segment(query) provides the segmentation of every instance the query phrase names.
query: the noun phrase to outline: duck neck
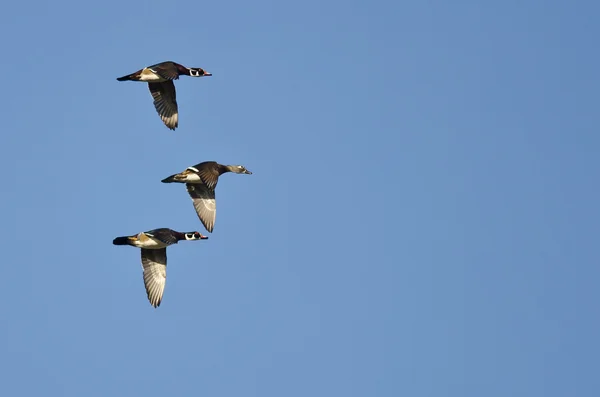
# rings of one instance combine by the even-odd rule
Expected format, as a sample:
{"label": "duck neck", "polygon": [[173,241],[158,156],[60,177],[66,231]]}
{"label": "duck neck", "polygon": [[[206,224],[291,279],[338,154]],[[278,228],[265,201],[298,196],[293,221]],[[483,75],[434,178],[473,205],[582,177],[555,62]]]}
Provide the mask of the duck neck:
{"label": "duck neck", "polygon": [[175,65],[177,69],[179,74],[182,75],[190,75],[190,69],[184,66],[179,64],[175,64]]}
{"label": "duck neck", "polygon": [[179,241],[186,240],[186,238],[185,233],[181,233],[181,232],[174,231],[174,234],[178,242]]}
{"label": "duck neck", "polygon": [[219,173],[220,175],[228,172],[232,172],[231,167],[233,166],[227,165],[219,165]]}

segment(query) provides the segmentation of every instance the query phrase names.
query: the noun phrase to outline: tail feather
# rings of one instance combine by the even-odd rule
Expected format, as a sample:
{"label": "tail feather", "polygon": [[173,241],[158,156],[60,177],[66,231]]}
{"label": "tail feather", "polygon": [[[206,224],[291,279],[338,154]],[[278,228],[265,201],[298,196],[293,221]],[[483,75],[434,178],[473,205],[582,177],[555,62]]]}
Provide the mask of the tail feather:
{"label": "tail feather", "polygon": [[132,75],[130,75],[132,74],[128,75],[117,78],[117,81],[125,81],[132,80]]}
{"label": "tail feather", "polygon": [[122,236],[124,237],[118,237],[113,240],[113,244],[116,245],[131,245],[130,242],[130,238],[126,236]]}
{"label": "tail feather", "polygon": [[163,183],[168,183],[179,182],[174,178],[179,174],[174,174],[166,178],[161,181]]}

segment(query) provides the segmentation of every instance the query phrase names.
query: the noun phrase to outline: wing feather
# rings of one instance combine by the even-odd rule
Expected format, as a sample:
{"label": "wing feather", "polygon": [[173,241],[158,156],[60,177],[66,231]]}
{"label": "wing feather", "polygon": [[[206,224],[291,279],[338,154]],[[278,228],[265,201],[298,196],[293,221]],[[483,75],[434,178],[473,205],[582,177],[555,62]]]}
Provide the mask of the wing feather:
{"label": "wing feather", "polygon": [[173,81],[169,80],[169,81],[157,83],[154,82],[148,83],[151,94],[154,100],[153,104],[162,121],[169,129],[174,130],[178,127],[178,106],[176,100],[176,91]]}
{"label": "wing feather", "polygon": [[208,232],[212,233],[213,231],[216,215],[216,206],[215,191],[202,184],[194,184],[188,183],[186,186],[188,192],[193,202],[194,207],[200,220]]}
{"label": "wing feather", "polygon": [[141,249],[141,256],[143,271],[143,276],[145,287],[150,304],[155,308],[159,306],[162,300],[166,283],[166,267],[167,263],[166,248],[160,249]]}

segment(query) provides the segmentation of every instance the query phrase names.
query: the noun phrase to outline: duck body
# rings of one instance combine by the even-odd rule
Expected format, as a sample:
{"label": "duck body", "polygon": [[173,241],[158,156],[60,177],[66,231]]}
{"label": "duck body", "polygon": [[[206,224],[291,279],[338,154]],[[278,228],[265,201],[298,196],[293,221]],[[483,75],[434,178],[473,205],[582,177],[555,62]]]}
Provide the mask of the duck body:
{"label": "duck body", "polygon": [[[131,81],[152,82],[165,82],[170,80],[162,77],[157,73],[150,68],[152,67],[147,67],[137,72],[132,75],[127,76],[117,79],[119,81],[125,81],[129,80]],[[173,79],[177,79],[180,77],[178,76]]]}
{"label": "duck body", "polygon": [[183,240],[196,240],[205,239],[209,238],[197,232],[191,232],[183,233],[167,228],[159,228],[129,236],[124,236],[118,237],[113,240],[113,245],[126,245],[141,248],[141,259],[143,271],[143,277],[146,290],[149,301],[154,308],[159,307],[162,300],[166,283],[166,271],[167,259],[166,250],[168,246],[175,244]]}
{"label": "duck body", "polygon": [[212,75],[201,68],[189,68],[175,62],[167,61],[145,67],[133,73],[117,78],[118,81],[130,81],[153,82],[163,82],[171,80],[177,80],[182,75],[187,75],[193,77],[209,76]]}
{"label": "duck body", "polygon": [[215,161],[207,161],[188,167],[182,173],[174,174],[162,180],[163,183],[197,183],[205,185],[211,189],[215,189],[218,182],[218,178],[224,173],[231,172],[241,174],[253,174],[243,166],[239,165],[224,165],[220,164]]}
{"label": "duck body", "polygon": [[192,240],[201,239],[202,235],[198,232],[183,233],[167,228],[159,228],[129,236],[116,237],[113,241],[113,245],[130,245],[138,248],[155,249],[165,248],[182,240]]}
{"label": "duck body", "polygon": [[178,109],[175,86],[173,82],[183,75],[194,77],[212,76],[212,74],[201,68],[190,68],[172,61],[168,61],[145,67],[133,73],[117,78],[118,81],[136,81],[148,83],[150,92],[154,100],[153,104],[162,121],[169,129],[174,130],[178,127]]}
{"label": "duck body", "polygon": [[177,174],[174,174],[162,180],[163,183],[185,183],[188,193],[192,200],[198,217],[208,232],[213,232],[216,215],[216,199],[215,190],[220,176],[225,173],[230,172],[241,174],[253,174],[242,165],[223,165],[213,161],[206,161],[189,167],[185,170]]}

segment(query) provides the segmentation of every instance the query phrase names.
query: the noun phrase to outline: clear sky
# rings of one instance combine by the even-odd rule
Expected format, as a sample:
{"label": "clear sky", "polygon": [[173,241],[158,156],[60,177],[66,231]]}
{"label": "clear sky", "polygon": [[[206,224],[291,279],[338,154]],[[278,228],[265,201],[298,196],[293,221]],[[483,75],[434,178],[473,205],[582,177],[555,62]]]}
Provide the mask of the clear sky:
{"label": "clear sky", "polygon": [[[7,2],[0,15],[3,84],[0,159],[3,175],[0,237],[4,251],[0,337],[0,391],[5,396],[74,396],[441,397],[510,397],[598,396],[599,314],[600,139],[598,133],[600,3],[592,1],[250,1],[204,1],[131,2],[102,1]],[[217,189],[217,225],[207,241],[181,243],[168,249],[168,276],[164,299],[158,310],[149,306],[144,289],[138,248],[112,246],[112,238],[160,227],[204,232],[183,186],[160,184],[162,178],[205,160],[245,165],[254,175],[223,175]],[[180,128],[169,132],[157,116],[145,83],[117,82],[115,78],[166,59],[211,71],[212,78],[182,78],[176,82],[180,113]]]}

